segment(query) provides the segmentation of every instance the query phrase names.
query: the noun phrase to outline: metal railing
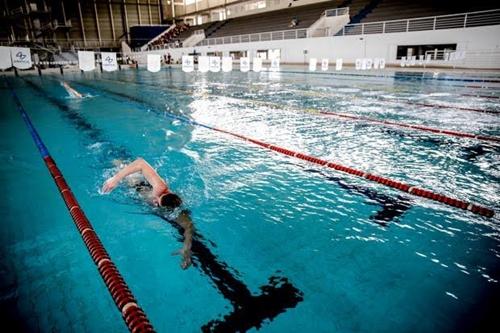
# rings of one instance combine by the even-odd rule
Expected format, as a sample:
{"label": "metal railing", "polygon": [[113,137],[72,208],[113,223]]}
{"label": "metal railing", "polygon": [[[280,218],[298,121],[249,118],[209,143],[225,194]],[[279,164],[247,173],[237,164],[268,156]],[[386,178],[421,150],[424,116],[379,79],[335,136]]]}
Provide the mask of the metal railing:
{"label": "metal railing", "polygon": [[211,38],[205,39],[198,44],[199,46],[228,44],[239,43],[266,41],[280,40],[295,39],[307,38],[307,29],[295,29],[293,30],[287,30],[267,32],[230,36]]}
{"label": "metal railing", "polygon": [[455,14],[427,17],[399,20],[395,20],[354,24],[347,24],[335,36],[340,36],[389,33],[406,32],[449,29],[475,27],[489,25],[495,25],[500,24],[500,9]]}
{"label": "metal railing", "polygon": [[329,9],[324,11],[322,15],[323,16],[332,17],[330,16],[335,16],[348,15],[349,13],[349,7],[341,7],[343,8]]}

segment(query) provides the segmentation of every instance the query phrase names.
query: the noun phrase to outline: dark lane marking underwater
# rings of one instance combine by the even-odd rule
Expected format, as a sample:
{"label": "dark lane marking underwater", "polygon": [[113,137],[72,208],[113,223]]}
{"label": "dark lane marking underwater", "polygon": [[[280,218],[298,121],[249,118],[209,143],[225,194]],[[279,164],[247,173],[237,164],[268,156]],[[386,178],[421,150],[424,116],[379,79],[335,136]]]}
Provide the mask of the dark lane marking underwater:
{"label": "dark lane marking underwater", "polygon": [[[328,176],[321,171],[320,174],[330,181],[333,181],[346,190],[363,195],[378,202],[382,206],[382,210],[371,218],[377,223],[383,225],[404,214],[404,212],[410,208],[409,200],[399,196],[395,199],[382,194],[378,194],[373,190],[359,186],[349,185],[339,180],[341,179],[333,176]],[[77,81],[71,81],[73,82],[97,91],[105,92],[105,93],[122,97],[142,105],[146,105],[158,113],[154,105],[152,105],[141,99],[122,93],[117,92],[101,87],[97,87]],[[297,164],[290,163],[288,164],[296,166]]]}
{"label": "dark lane marking underwater", "polygon": [[[237,272],[215,256],[205,244],[203,236],[197,232],[194,233],[192,244],[193,266],[201,270],[212,282],[219,291],[233,306],[233,311],[222,318],[213,320],[201,327],[203,332],[242,332],[255,328],[259,329],[266,320],[272,320],[287,309],[296,307],[303,299],[303,293],[290,283],[286,277],[271,276],[267,284],[260,287],[261,294],[254,296],[245,284],[234,276],[231,271]],[[29,80],[24,81],[41,96],[53,105],[60,109],[71,124],[84,133],[93,141],[98,140],[103,141],[102,132],[94,127],[76,111],[72,109],[56,98],[48,95],[38,86]],[[183,230],[181,226],[156,211],[150,213],[159,217],[178,230],[180,242],[183,236]],[[124,148],[114,149],[111,144],[112,151],[125,153],[121,156],[131,157],[130,153]],[[110,158],[104,154],[103,158]]]}

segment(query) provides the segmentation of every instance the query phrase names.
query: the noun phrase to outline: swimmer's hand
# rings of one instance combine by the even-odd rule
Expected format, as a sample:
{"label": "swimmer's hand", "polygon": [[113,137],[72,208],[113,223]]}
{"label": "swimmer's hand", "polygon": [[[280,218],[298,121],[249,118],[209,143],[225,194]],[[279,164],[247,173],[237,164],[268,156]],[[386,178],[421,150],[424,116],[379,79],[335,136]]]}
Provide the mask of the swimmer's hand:
{"label": "swimmer's hand", "polygon": [[118,184],[119,182],[115,177],[111,177],[104,183],[101,192],[107,194],[105,193],[110,193]]}
{"label": "swimmer's hand", "polygon": [[185,247],[184,247],[179,250],[171,254],[174,255],[181,255],[182,259],[181,263],[180,265],[182,269],[187,269],[192,264],[191,255],[191,250]]}

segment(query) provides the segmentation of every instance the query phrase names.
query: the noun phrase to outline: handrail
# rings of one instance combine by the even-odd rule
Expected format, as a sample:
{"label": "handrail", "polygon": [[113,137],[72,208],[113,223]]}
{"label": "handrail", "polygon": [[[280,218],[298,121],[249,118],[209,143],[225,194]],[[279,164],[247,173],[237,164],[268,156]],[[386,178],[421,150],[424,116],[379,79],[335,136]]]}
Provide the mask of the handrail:
{"label": "handrail", "polygon": [[479,11],[444,15],[420,17],[408,19],[402,19],[352,24],[348,24],[335,35],[337,36],[373,34],[384,33],[407,32],[433,30],[475,27],[479,26],[500,24],[500,9],[495,9],[491,10]]}
{"label": "handrail", "polygon": [[123,318],[130,332],[155,332],[146,315],[138,304],[135,298],[104,247],[92,226],[75,197],[65,179],[31,121],[14,89],[7,83],[17,107],[48,169],[54,180],[73,220],[104,282]]}
{"label": "handrail", "polygon": [[322,14],[321,16],[328,16],[326,17],[335,16],[348,15],[349,13],[349,7],[340,7],[342,8],[329,9],[325,10]]}
{"label": "handrail", "polygon": [[[403,32],[433,30],[440,30],[444,29],[473,27],[485,25],[491,25],[500,24],[500,9],[495,9],[491,10],[479,11],[472,12],[406,19],[381,21],[355,24],[349,24],[343,27],[335,36],[357,35],[366,34]],[[198,46],[215,45],[236,43],[251,42],[267,40],[294,39],[307,37],[307,29],[289,29],[291,30],[272,31],[257,33],[234,35],[204,39]],[[304,31],[304,35],[296,36],[296,31]],[[275,34],[275,38],[266,37],[270,34]],[[278,38],[281,34],[285,38]],[[166,45],[160,49],[168,48]]]}

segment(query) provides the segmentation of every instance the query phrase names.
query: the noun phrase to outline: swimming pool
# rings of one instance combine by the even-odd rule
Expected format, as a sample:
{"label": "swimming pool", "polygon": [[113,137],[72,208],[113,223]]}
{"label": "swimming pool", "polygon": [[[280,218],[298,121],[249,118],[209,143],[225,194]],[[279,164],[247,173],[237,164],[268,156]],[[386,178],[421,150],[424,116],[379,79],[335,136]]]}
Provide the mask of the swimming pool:
{"label": "swimming pool", "polygon": [[[475,83],[450,75],[425,80],[398,73],[385,77],[301,73],[297,71],[277,73],[184,73],[177,69],[167,69],[155,74],[140,70],[105,73],[65,74],[65,80],[88,98],[71,100],[60,84],[61,76],[8,78],[118,268],[158,332],[189,332],[230,327],[242,330],[276,332],[460,331],[491,315],[499,295],[499,221],[417,197],[372,182],[277,153],[214,130],[170,117],[179,114],[200,123],[371,173],[499,210],[500,153],[498,143],[328,116],[319,112],[334,112],[491,137],[500,137],[498,114],[477,111],[498,112],[499,83]],[[94,266],[40,158],[3,81],[1,133],[3,199],[0,205],[4,213],[0,253],[2,260],[2,305],[23,329],[45,331],[127,331],[124,324]],[[133,190],[122,187],[106,197],[97,191],[113,170],[112,159],[130,160],[138,155],[148,160],[183,198],[199,234],[194,267],[184,271],[179,266],[179,258],[170,254],[181,246],[178,230],[137,198]],[[253,313],[246,321],[237,316]]]}

